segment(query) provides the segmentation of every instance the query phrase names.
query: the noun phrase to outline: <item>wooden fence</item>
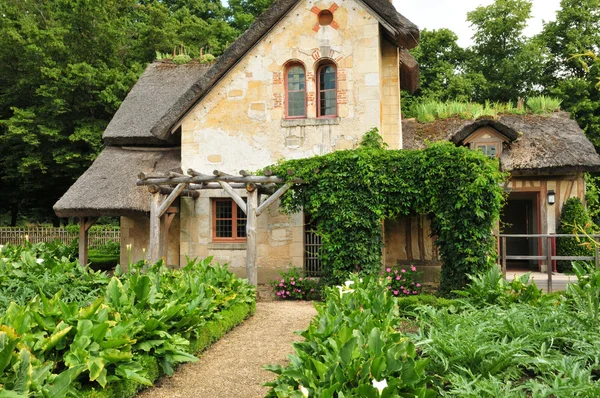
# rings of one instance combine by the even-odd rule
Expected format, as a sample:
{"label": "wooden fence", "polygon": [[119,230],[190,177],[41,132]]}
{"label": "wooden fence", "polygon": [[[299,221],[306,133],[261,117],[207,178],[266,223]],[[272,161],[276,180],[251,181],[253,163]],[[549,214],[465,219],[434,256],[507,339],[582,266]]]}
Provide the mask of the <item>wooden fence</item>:
{"label": "wooden fence", "polygon": [[[0,227],[0,244],[19,244],[26,240],[32,243],[51,242],[58,240],[65,244],[69,244],[79,236],[78,231],[68,230],[64,228],[44,227],[15,228],[13,227]],[[95,248],[104,244],[110,241],[120,241],[120,231],[118,228],[112,229],[96,229],[92,228],[89,232],[89,247]]]}

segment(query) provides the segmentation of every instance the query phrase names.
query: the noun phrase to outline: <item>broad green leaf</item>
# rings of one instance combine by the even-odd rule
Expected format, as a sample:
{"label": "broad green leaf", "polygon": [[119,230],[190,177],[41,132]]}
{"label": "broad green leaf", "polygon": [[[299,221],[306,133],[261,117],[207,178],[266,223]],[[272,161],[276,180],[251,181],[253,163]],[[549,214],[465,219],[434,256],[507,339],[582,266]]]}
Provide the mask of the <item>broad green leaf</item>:
{"label": "broad green leaf", "polygon": [[66,337],[73,327],[69,326],[62,328],[61,325],[66,325],[61,322],[57,327],[55,331],[51,336],[47,338],[42,346],[42,351],[45,352],[53,348],[62,340]]}
{"label": "broad green leaf", "polygon": [[87,367],[89,372],[90,380],[90,381],[94,381],[95,380],[100,376],[102,371],[105,369],[104,366],[104,362],[103,358],[97,357],[93,357],[95,358],[92,358],[87,361]]}
{"label": "broad green leaf", "polygon": [[50,396],[53,398],[60,398],[65,397],[68,392],[72,384],[81,373],[85,370],[86,366],[84,365],[78,365],[78,366],[68,369],[64,371],[55,377],[52,384],[49,389]]}

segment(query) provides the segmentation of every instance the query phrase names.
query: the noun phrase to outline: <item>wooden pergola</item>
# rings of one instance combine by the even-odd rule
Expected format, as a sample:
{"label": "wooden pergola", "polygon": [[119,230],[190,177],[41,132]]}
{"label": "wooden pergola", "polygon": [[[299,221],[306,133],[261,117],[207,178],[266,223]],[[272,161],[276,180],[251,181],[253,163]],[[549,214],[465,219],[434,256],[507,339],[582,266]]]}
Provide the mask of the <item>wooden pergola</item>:
{"label": "wooden pergola", "polygon": [[[299,180],[286,181],[282,178],[274,175],[267,169],[264,176],[254,176],[241,169],[238,175],[232,175],[216,170],[210,175],[201,173],[189,168],[186,175],[172,172],[166,173],[139,173],[137,182],[137,186],[147,186],[151,194],[149,248],[147,255],[147,260],[153,263],[167,256],[168,230],[178,209],[171,206],[176,198],[183,195],[195,198],[199,197],[199,191],[205,189],[223,189],[247,216],[246,233],[247,244],[246,251],[246,276],[251,284],[257,285],[257,249],[256,245],[257,229],[257,218],[272,204],[277,201],[292,185],[303,182]],[[245,189],[247,193],[246,201],[234,190]],[[269,196],[261,201],[261,195]],[[293,171],[288,171],[288,175],[293,175]]]}

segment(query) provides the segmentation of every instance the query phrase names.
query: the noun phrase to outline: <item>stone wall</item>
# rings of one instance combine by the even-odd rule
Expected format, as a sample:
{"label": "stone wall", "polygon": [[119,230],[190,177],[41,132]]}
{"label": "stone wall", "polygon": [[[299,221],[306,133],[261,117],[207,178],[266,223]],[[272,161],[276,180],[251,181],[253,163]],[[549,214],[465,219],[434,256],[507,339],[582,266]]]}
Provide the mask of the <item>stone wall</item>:
{"label": "stone wall", "polygon": [[[206,173],[216,169],[234,174],[242,169],[253,171],[274,163],[280,159],[303,158],[356,147],[364,133],[375,127],[379,129],[391,148],[400,148],[399,61],[397,48],[383,37],[378,20],[360,2],[353,0],[301,1],[203,98],[199,101],[182,121],[182,170],[193,169]],[[263,282],[277,275],[277,270],[291,266],[303,267],[303,218],[301,214],[283,216],[274,205],[258,219],[258,282]],[[213,255],[217,261],[230,263],[231,270],[241,275],[245,274],[245,243],[217,243],[212,241],[212,213],[211,198],[227,195],[219,190],[209,190],[197,199],[182,198],[181,257]],[[303,64],[306,74],[307,117],[303,119],[285,119],[285,69],[289,62]],[[337,69],[337,118],[316,118],[316,71],[323,62],[333,62]],[[333,23],[321,26],[318,22],[318,15],[323,9],[333,12]]]}
{"label": "stone wall", "polygon": [[[120,217],[121,235],[120,265],[125,266],[129,261],[136,262],[144,259],[144,253],[147,253],[149,242],[149,217],[143,214]],[[180,236],[179,215],[176,215],[169,229],[168,244],[168,249],[167,265],[177,268],[180,264]],[[131,245],[131,258],[129,258],[127,245]]]}

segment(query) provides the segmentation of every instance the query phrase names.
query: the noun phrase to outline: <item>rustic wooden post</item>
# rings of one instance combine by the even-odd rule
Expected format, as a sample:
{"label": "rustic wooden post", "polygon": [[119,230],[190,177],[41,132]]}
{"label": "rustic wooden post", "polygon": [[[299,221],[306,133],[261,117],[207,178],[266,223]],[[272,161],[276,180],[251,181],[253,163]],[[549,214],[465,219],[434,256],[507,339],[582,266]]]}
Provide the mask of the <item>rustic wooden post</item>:
{"label": "rustic wooden post", "polygon": [[250,284],[257,285],[257,222],[258,192],[256,185],[250,183],[246,185],[247,194],[246,215],[247,219],[246,232],[247,238],[246,267],[246,276]]}
{"label": "rustic wooden post", "polygon": [[171,208],[167,212],[163,217],[163,222],[161,232],[161,242],[160,240],[161,245],[160,254],[163,261],[165,265],[168,265],[168,244],[169,230],[173,220],[176,214],[176,208]]}
{"label": "rustic wooden post", "polygon": [[161,218],[159,215],[159,210],[161,203],[161,196],[160,191],[152,194],[150,206],[150,222],[149,245],[147,252],[147,259],[151,265],[155,263],[160,259],[160,252],[161,246],[160,242],[161,234]]}
{"label": "rustic wooden post", "polygon": [[547,284],[547,292],[550,293],[552,292],[552,237],[548,235],[547,240],[547,273],[548,277]]}
{"label": "rustic wooden post", "polygon": [[83,266],[87,266],[88,262],[88,242],[89,230],[98,218],[88,217],[80,217],[79,220],[80,227],[79,232],[79,263]]}
{"label": "rustic wooden post", "polygon": [[502,238],[501,259],[501,269],[505,279],[506,279],[507,267],[507,262],[506,257],[507,253],[506,242],[507,244],[507,239],[504,235]]}

